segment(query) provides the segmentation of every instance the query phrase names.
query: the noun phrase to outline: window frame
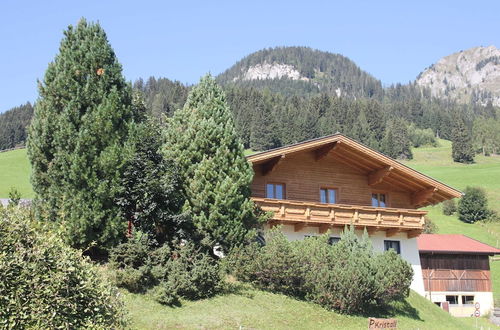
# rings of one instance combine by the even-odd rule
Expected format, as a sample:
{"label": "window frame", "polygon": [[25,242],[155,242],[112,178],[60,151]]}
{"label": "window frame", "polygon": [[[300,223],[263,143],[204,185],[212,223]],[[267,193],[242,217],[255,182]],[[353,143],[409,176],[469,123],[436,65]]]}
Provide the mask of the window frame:
{"label": "window frame", "polygon": [[[370,196],[371,206],[373,207],[388,208],[390,207],[389,202],[389,193],[386,191],[382,191],[374,190],[376,191],[372,191]],[[380,206],[380,195],[384,195],[385,197],[385,206]],[[377,205],[373,205],[373,195],[377,194]]]}
{"label": "window frame", "polygon": [[[449,303],[450,307],[451,305],[458,306],[460,302],[460,300],[459,295],[445,295],[445,301]],[[456,301],[456,303],[452,303],[449,299],[449,297],[453,297],[454,299],[452,300]]]}
{"label": "window frame", "polygon": [[[402,250],[401,247],[401,241],[399,240],[384,240],[384,251],[389,251],[389,249],[393,249],[398,255],[401,255]],[[394,249],[391,245],[391,247],[387,248],[387,243],[390,243],[392,245],[392,243],[397,243],[398,249]]]}
{"label": "window frame", "polygon": [[[339,202],[339,190],[337,187],[325,186],[320,186],[319,189],[319,202],[322,204],[338,204]],[[321,200],[321,192],[322,190],[326,190],[327,194],[326,196],[328,201],[328,195],[329,197],[328,191],[330,190],[334,190],[335,192],[335,203],[331,203],[329,202],[323,203]]]}
{"label": "window frame", "polygon": [[[265,185],[265,198],[280,200],[285,200],[286,198],[286,184],[281,182],[266,182]],[[274,196],[276,196],[276,187],[277,185],[281,185],[283,190],[283,198],[281,199],[275,198],[277,197],[268,197],[267,194],[267,186],[269,185],[273,185],[273,192]]]}

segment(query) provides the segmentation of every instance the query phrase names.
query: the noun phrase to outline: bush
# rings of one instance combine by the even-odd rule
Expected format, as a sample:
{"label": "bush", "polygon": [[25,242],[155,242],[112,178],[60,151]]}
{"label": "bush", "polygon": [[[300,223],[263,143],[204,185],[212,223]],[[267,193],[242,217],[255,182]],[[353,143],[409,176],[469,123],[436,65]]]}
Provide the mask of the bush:
{"label": "bush", "polygon": [[431,219],[426,216],[425,215],[425,220],[423,232],[425,234],[430,234],[437,233],[438,231],[438,227]]}
{"label": "bush", "polygon": [[153,296],[158,302],[168,305],[178,305],[180,298],[195,300],[214,296],[222,290],[223,284],[219,263],[209,255],[200,251],[191,243],[178,245],[176,249],[172,249],[166,244],[158,248],[145,238],[133,238],[111,250],[110,259],[110,268],[115,271],[114,279],[117,286],[125,288],[133,292],[145,292],[150,290]]}
{"label": "bush", "polygon": [[100,275],[97,268],[81,255],[81,252],[66,246],[60,237],[43,226],[34,222],[28,209],[4,209],[0,208],[0,328],[41,328],[48,329],[63,328],[67,329],[86,328],[111,328],[122,327],[124,322],[123,305],[117,297],[118,293]]}
{"label": "bush", "polygon": [[344,231],[339,242],[333,246],[328,244],[328,236],[313,237],[300,241],[289,242],[279,229],[268,232],[266,236],[266,245],[262,247],[256,244],[234,249],[224,261],[226,268],[240,280],[253,283],[257,287],[274,292],[278,292],[315,302],[327,308],[349,313],[360,312],[373,303],[383,304],[408,296],[413,273],[411,266],[394,252],[374,253],[371,243],[366,234],[361,238],[357,237],[353,228]]}
{"label": "bush", "polygon": [[467,187],[465,190],[465,195],[461,199],[458,204],[458,209],[459,219],[464,222],[471,223],[482,220],[487,219],[491,214],[487,206],[487,200],[486,195],[483,189],[476,187]]}
{"label": "bush", "polygon": [[450,199],[452,200],[446,200],[443,204],[442,210],[444,215],[450,216],[454,214],[457,210],[456,204],[454,199]]}
{"label": "bush", "polygon": [[413,147],[429,146],[433,147],[437,147],[438,143],[435,137],[434,133],[431,128],[423,129],[417,128],[414,124],[410,124],[408,128],[408,133]]}

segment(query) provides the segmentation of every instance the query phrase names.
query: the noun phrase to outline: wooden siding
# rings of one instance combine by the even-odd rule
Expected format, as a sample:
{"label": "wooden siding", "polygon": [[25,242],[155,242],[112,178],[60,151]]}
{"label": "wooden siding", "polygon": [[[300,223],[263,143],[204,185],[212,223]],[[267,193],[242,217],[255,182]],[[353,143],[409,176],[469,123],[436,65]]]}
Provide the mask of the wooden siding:
{"label": "wooden siding", "polygon": [[333,154],[329,154],[317,162],[312,151],[288,155],[277,164],[273,170],[264,175],[260,164],[254,164],[255,175],[251,188],[253,197],[265,198],[265,188],[267,183],[281,183],[285,185],[286,199],[291,200],[311,202],[319,202],[319,194],[320,188],[336,188],[338,193],[337,204],[344,204],[366,206],[371,206],[371,195],[373,191],[386,193],[387,199],[387,206],[395,208],[416,209],[411,203],[411,193],[384,182],[372,186],[368,186],[368,175],[348,166]]}
{"label": "wooden siding", "polygon": [[491,292],[491,279],[488,256],[484,255],[467,255],[445,254],[420,254],[425,291],[442,292],[464,291],[467,292]]}

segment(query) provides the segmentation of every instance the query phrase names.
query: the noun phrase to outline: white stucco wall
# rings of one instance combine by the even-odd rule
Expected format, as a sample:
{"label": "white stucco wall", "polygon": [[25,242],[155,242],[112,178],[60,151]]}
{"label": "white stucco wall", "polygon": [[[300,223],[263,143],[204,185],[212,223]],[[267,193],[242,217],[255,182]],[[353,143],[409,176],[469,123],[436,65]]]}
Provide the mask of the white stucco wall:
{"label": "white stucco wall", "polygon": [[[410,263],[414,271],[414,277],[410,288],[423,296],[425,296],[424,286],[419,254],[416,238],[408,239],[405,233],[399,233],[390,237],[386,237],[384,230],[373,234],[369,237],[372,241],[375,251],[384,251],[384,240],[389,240],[400,241],[401,257]],[[293,225],[283,225],[282,230],[289,240],[301,240],[305,238],[305,236],[310,236],[319,235],[318,228],[316,227],[306,227],[295,233]],[[333,228],[330,232],[330,236],[339,237],[342,230],[342,228]],[[362,235],[364,231],[356,230],[357,235]],[[267,225],[265,229],[269,228]]]}
{"label": "white stucco wall", "polygon": [[493,306],[493,292],[465,292],[454,291],[450,292],[426,292],[425,297],[433,302],[437,303],[446,302],[446,295],[457,295],[459,304],[457,305],[450,305],[450,314],[460,317],[469,317],[473,314],[475,310],[474,306],[466,305],[462,305],[462,295],[469,296],[474,296],[474,303],[479,302],[480,306],[480,310],[481,316],[486,314],[492,310]]}

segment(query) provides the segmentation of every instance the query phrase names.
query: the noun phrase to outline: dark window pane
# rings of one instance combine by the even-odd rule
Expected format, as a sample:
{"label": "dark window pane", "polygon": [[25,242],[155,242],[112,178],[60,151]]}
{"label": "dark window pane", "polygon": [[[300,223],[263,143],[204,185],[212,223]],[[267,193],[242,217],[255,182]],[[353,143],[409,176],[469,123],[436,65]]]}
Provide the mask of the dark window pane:
{"label": "dark window pane", "polygon": [[452,304],[458,304],[458,296],[456,295],[450,295],[448,296],[447,294],[446,299],[446,301],[449,302],[450,306]]}
{"label": "dark window pane", "polygon": [[275,196],[276,199],[282,199],[284,198],[283,189],[283,185],[279,184],[276,184],[275,187],[276,191],[275,192],[276,195]]}
{"label": "dark window pane", "polygon": [[385,194],[379,194],[379,206],[382,207],[386,207],[386,198]]}
{"label": "dark window pane", "polygon": [[339,242],[340,240],[340,238],[338,237],[331,237],[328,239],[328,243],[331,245],[333,245]]}
{"label": "dark window pane", "polygon": [[327,203],[326,189],[320,189],[320,202],[323,203]]}
{"label": "dark window pane", "polygon": [[269,198],[275,198],[274,195],[274,185],[272,184],[267,184],[266,189],[266,197]]}
{"label": "dark window pane", "polygon": [[330,189],[328,190],[329,196],[329,203],[334,204],[336,203],[336,191],[334,189]]}
{"label": "dark window pane", "polygon": [[385,251],[389,251],[387,250],[392,249],[398,254],[400,254],[400,243],[399,241],[385,240],[384,243],[384,247]]}

